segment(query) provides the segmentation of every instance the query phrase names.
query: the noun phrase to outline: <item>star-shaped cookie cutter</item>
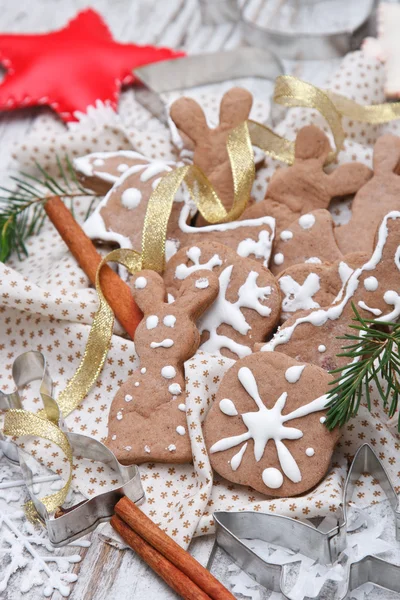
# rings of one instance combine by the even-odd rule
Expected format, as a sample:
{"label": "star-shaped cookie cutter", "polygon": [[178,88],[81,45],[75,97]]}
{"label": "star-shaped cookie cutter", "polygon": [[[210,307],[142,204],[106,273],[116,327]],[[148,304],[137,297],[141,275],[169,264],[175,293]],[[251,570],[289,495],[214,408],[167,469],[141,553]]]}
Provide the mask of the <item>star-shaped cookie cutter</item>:
{"label": "star-shaped cookie cutter", "polygon": [[141,483],[139,471],[136,465],[125,466],[120,463],[112,452],[103,444],[93,438],[80,434],[67,432],[64,427],[58,406],[52,395],[53,384],[43,354],[37,351],[29,351],[17,357],[13,364],[12,374],[16,389],[8,394],[0,393],[0,410],[23,409],[19,389],[35,380],[41,380],[40,392],[46,411],[60,427],[68,438],[73,454],[105,464],[115,471],[121,481],[122,485],[86,500],[69,509],[57,518],[51,516],[45,506],[33,491],[33,473],[24,456],[15,444],[7,440],[0,431],[0,448],[9,460],[20,466],[32,501],[40,518],[47,530],[50,543],[56,547],[65,545],[95,529],[99,523],[109,520],[114,513],[114,506],[123,495],[138,503],[145,497]]}
{"label": "star-shaped cookie cutter", "polygon": [[[358,450],[350,467],[345,485],[342,512],[336,526],[326,533],[307,524],[289,517],[279,515],[246,511],[232,512],[215,512],[213,516],[216,527],[216,541],[207,567],[211,569],[217,547],[222,547],[240,567],[259,583],[268,589],[282,594],[285,599],[292,600],[290,593],[285,591],[287,565],[278,565],[270,563],[259,556],[240,540],[245,539],[260,539],[268,543],[285,547],[327,565],[335,563],[346,546],[346,532],[348,520],[347,508],[360,475],[370,473],[379,483],[386,494],[392,508],[395,520],[396,539],[400,543],[400,503],[392,483],[382,463],[369,444],[364,444]],[[400,567],[369,554],[358,561],[351,563],[346,584],[345,593],[337,599],[344,600],[349,593],[366,583],[371,583],[386,590],[400,593]]]}

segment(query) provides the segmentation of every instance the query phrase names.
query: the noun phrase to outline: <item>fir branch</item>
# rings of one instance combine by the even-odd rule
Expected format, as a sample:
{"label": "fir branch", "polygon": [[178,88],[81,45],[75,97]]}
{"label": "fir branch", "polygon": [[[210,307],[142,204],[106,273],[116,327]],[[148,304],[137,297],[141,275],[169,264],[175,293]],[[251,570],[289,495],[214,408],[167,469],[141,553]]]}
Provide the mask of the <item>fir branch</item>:
{"label": "fir branch", "polygon": [[71,200],[70,210],[73,211],[73,200],[79,197],[88,196],[92,197],[85,219],[90,215],[95,197],[100,195],[87,189],[79,182],[68,157],[65,159],[67,168],[63,167],[61,160],[57,156],[57,163],[59,171],[59,179],[54,178],[37,163],[36,164],[41,177],[37,177],[23,172],[17,177],[10,177],[15,184],[15,188],[11,189],[0,186],[0,262],[5,262],[12,252],[16,252],[20,260],[28,254],[25,244],[28,237],[39,233],[46,219],[46,214],[43,208],[44,203],[51,197],[58,196],[64,200]]}
{"label": "fir branch", "polygon": [[[353,417],[357,414],[365,391],[365,399],[368,408],[371,412],[370,385],[374,382],[382,400],[384,408],[388,408],[388,417],[393,417],[397,410],[400,390],[400,360],[398,349],[400,342],[400,323],[385,322],[362,318],[353,303],[352,306],[355,317],[349,327],[358,333],[348,333],[338,338],[349,342],[338,356],[348,359],[346,365],[330,372],[336,376],[331,384],[333,388],[329,393],[329,399],[326,425],[330,431],[336,426],[343,426]],[[397,425],[400,432],[400,414]]]}

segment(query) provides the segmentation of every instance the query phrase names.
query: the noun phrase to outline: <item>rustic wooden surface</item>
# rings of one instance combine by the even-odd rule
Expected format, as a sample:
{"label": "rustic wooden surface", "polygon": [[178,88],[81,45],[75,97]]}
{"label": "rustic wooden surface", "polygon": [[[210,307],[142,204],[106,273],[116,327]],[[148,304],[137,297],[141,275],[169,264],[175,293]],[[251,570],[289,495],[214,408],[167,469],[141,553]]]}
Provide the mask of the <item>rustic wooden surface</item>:
{"label": "rustic wooden surface", "polygon": [[[207,25],[202,21],[198,0],[91,0],[90,5],[96,8],[106,19],[116,39],[141,43],[151,43],[185,49],[189,53],[209,52],[237,47],[242,44],[240,25],[231,22],[218,25]],[[73,585],[70,600],[106,600],[123,599],[138,600],[149,599],[171,600],[177,597],[133,552],[118,550],[105,543],[95,532],[92,536],[92,545],[86,550],[81,550],[83,560],[75,566],[80,579]],[[5,32],[43,32],[63,26],[80,9],[87,7],[88,0],[0,0],[0,31]],[[0,179],[1,183],[10,173],[10,143],[21,140],[28,133],[37,113],[27,110],[0,115]],[[286,63],[287,71],[322,86],[337,65],[338,61],[323,62],[318,61],[309,63]],[[205,565],[213,543],[212,539],[203,538],[192,542],[191,552]],[[42,589],[35,588],[23,597],[29,600],[43,597]],[[7,591],[6,600],[16,600],[20,598],[20,592],[12,589]],[[54,593],[51,600],[61,600],[61,594]]]}

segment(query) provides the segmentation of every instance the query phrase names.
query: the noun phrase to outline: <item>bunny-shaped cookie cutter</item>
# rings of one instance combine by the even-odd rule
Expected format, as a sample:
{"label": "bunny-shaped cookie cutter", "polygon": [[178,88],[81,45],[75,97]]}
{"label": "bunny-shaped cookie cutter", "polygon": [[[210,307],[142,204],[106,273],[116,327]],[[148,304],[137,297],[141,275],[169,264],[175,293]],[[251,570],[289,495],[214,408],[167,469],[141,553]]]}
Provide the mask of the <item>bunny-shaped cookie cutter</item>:
{"label": "bunny-shaped cookie cutter", "polygon": [[[213,516],[216,527],[216,540],[207,567],[211,569],[217,547],[221,547],[232,557],[235,562],[260,584],[273,591],[281,593],[285,599],[292,600],[290,593],[285,592],[286,567],[270,563],[259,556],[240,540],[245,539],[260,539],[268,543],[279,545],[303,554],[321,563],[329,565],[335,562],[346,547],[347,509],[352,497],[357,481],[362,474],[368,472],[379,482],[389,501],[395,518],[396,539],[400,543],[400,503],[389,476],[382,463],[369,444],[364,444],[358,450],[350,467],[345,484],[341,515],[336,525],[328,532],[324,532],[300,521],[285,516],[269,513],[259,513],[247,511],[240,512],[215,512]],[[344,600],[351,591],[368,582],[394,592],[400,592],[400,567],[371,555],[351,564],[345,588],[345,594],[336,600]]]}
{"label": "bunny-shaped cookie cutter", "polygon": [[[75,433],[69,433],[64,430],[74,454],[105,464],[116,472],[123,483],[116,488],[100,494],[73,507],[57,518],[50,516],[46,507],[34,492],[33,473],[24,456],[15,444],[7,440],[0,431],[0,448],[10,461],[20,466],[32,501],[40,518],[47,530],[50,543],[56,547],[65,545],[95,529],[99,523],[109,520],[114,512],[114,506],[122,496],[126,495],[136,504],[145,498],[137,465],[125,466],[119,463],[114,454],[102,443],[90,437]],[[52,397],[52,380],[43,354],[37,351],[29,351],[15,358],[12,370],[12,375],[16,386],[14,391],[8,394],[0,393],[0,409],[22,409],[21,397],[18,390],[34,380],[41,380],[40,392],[46,412],[63,429],[63,421],[57,403]]]}

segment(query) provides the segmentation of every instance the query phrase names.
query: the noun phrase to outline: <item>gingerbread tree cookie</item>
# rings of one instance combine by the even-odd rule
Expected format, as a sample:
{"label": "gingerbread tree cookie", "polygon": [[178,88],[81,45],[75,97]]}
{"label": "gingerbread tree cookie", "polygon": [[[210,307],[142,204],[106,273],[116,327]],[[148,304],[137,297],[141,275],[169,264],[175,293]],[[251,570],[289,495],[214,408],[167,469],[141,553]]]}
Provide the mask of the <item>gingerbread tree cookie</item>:
{"label": "gingerbread tree cookie", "polygon": [[329,432],[324,425],[327,394],[332,377],[317,366],[301,363],[278,352],[264,353],[258,352],[236,362],[224,376],[213,405],[206,418],[204,426],[205,440],[212,466],[218,473],[230,481],[243,485],[248,485],[264,494],[281,497],[298,495],[315,486],[324,476],[328,470],[334,447],[339,437],[339,430]]}
{"label": "gingerbread tree cookie", "polygon": [[184,361],[194,355],[200,342],[200,335],[196,326],[196,321],[215,299],[218,293],[218,279],[212,272],[202,270],[191,275],[184,281],[173,305],[165,302],[166,290],[162,279],[156,272],[144,270],[134,277],[131,284],[133,295],[144,316],[135,333],[135,348],[140,360],[140,366],[126,382],[122,384],[112,403],[109,416],[107,444],[123,464],[139,463],[149,461],[183,463],[191,461],[192,456],[186,427],[185,400]]}

